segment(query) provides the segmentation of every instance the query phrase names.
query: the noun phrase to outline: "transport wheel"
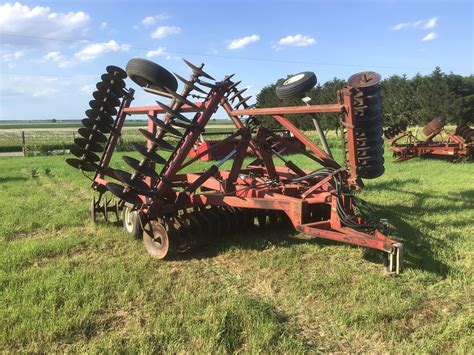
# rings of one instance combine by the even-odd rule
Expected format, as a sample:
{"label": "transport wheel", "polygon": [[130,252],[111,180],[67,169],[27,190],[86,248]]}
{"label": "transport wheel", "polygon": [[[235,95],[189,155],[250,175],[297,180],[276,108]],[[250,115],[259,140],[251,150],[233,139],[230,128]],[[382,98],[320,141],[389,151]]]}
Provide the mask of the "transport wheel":
{"label": "transport wheel", "polygon": [[178,84],[176,78],[168,70],[153,62],[145,59],[137,58],[133,58],[127,63],[126,70],[127,75],[137,84],[142,87],[148,86],[154,89],[162,90],[165,87],[173,91],[177,91]]}
{"label": "transport wheel", "polygon": [[168,254],[170,250],[170,240],[169,236],[165,227],[161,221],[157,220],[150,220],[145,226],[143,233],[143,238],[144,246],[150,256],[156,259],[161,259],[165,258]]}
{"label": "transport wheel", "polygon": [[301,97],[307,92],[315,86],[317,82],[316,76],[314,72],[302,72],[292,76],[286,80],[281,84],[277,85],[276,90],[276,94],[278,98],[283,99],[289,99]]}
{"label": "transport wheel", "polygon": [[140,221],[140,216],[138,211],[137,210],[133,210],[128,207],[125,206],[123,209],[122,216],[123,226],[124,228],[129,234],[138,239],[142,236],[142,229]]}

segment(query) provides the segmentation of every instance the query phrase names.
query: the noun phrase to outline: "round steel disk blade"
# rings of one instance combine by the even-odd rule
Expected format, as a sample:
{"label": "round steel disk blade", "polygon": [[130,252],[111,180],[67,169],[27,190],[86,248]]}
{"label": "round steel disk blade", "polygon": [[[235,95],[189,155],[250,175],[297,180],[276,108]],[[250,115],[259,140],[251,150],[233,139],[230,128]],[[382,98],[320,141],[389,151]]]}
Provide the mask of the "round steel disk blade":
{"label": "round steel disk blade", "polygon": [[370,71],[364,71],[366,72],[361,72],[354,74],[353,75],[349,77],[348,82],[349,85],[356,88],[365,88],[377,85],[381,80],[381,75],[378,73]]}
{"label": "round steel disk blade", "polygon": [[98,167],[98,166],[88,161],[74,158],[69,158],[65,160],[69,165],[77,169],[90,172],[95,171]]}
{"label": "round steel disk blade", "polygon": [[196,66],[188,61],[184,59],[183,60],[192,70],[194,74],[205,77],[211,80],[215,80],[214,78],[205,72],[200,68]]}
{"label": "round steel disk blade", "polygon": [[109,83],[113,85],[122,89],[126,86],[124,81],[121,79],[115,78],[112,76],[108,74],[104,74],[101,76],[101,80],[105,83]]}
{"label": "round steel disk blade", "polygon": [[141,166],[139,161],[138,160],[128,156],[123,156],[122,158],[125,162],[128,165],[133,169],[139,173],[143,175],[155,178],[158,178],[159,176],[154,169],[151,168],[146,166]]}
{"label": "round steel disk blade", "polygon": [[162,139],[157,139],[154,134],[144,129],[140,128],[139,129],[140,133],[144,135],[146,139],[151,141],[151,142],[164,150],[170,151],[174,151],[176,149],[171,144],[167,142]]}
{"label": "round steel disk blade", "polygon": [[89,128],[93,128],[95,127],[100,131],[104,133],[108,133],[111,132],[112,128],[112,127],[102,122],[102,121],[91,118],[87,118],[82,120],[82,124],[86,127]]}
{"label": "round steel disk blade", "polygon": [[156,101],[159,106],[172,117],[188,123],[192,123],[192,121],[180,113],[168,106],[158,101]]}
{"label": "round steel disk blade", "polygon": [[97,118],[101,120],[103,122],[110,125],[113,125],[114,121],[114,120],[107,112],[103,112],[99,110],[95,109],[89,109],[85,111],[85,113],[88,118],[97,119]]}
{"label": "round steel disk blade", "polygon": [[105,101],[111,105],[115,107],[117,107],[120,105],[120,101],[117,97],[113,96],[114,95],[110,93],[106,93],[99,91],[94,91],[93,94],[94,99],[103,102],[101,101]]}
{"label": "round steel disk blade", "polygon": [[110,115],[114,115],[118,114],[116,109],[110,102],[104,101],[94,100],[89,101],[89,105],[91,108],[100,112],[106,112],[110,114]]}
{"label": "round steel disk blade", "polygon": [[159,119],[152,116],[149,116],[152,121],[156,126],[169,133],[176,136],[181,137],[182,137],[182,133],[180,132],[169,124],[165,124],[164,122]]}
{"label": "round steel disk blade", "polygon": [[124,192],[124,187],[118,184],[110,182],[105,185],[108,190],[114,195],[120,199],[133,205],[140,205],[143,203],[142,201],[137,194],[131,191]]}
{"label": "round steel disk blade", "polygon": [[363,178],[368,179],[373,179],[379,177],[383,174],[385,170],[383,165],[379,166],[377,166],[367,169],[360,169],[359,175]]}
{"label": "round steel disk blade", "polygon": [[161,164],[165,165],[167,161],[162,157],[156,153],[152,151],[148,151],[147,147],[144,146],[136,143],[135,143],[131,146],[142,155],[155,163]]}
{"label": "round steel disk blade", "polygon": [[144,181],[140,179],[136,179],[132,180],[132,174],[129,173],[125,171],[117,169],[115,169],[114,172],[116,178],[120,181],[128,186],[133,188],[138,194],[142,195],[151,196],[153,193],[153,191]]}
{"label": "round steel disk blade", "polygon": [[185,97],[166,87],[165,86],[165,90],[177,101],[183,104],[185,104],[189,106],[194,108],[198,108],[198,106],[194,103],[190,101]]}
{"label": "round steel disk blade", "polygon": [[185,79],[179,75],[175,73],[174,74],[175,76],[187,86],[191,87],[194,90],[203,94],[207,95],[208,93],[203,90],[200,88],[196,86],[191,82]]}
{"label": "round steel disk blade", "polygon": [[108,74],[118,78],[120,79],[124,79],[127,78],[127,75],[125,71],[119,67],[112,65],[110,65],[106,67],[106,70]]}
{"label": "round steel disk blade", "polygon": [[79,128],[78,133],[83,137],[99,143],[103,143],[107,141],[107,137],[104,134],[97,130],[93,130],[93,129],[82,127],[84,128]]}
{"label": "round steel disk blade", "polygon": [[124,96],[124,92],[122,87],[111,84],[103,82],[100,82],[96,84],[96,86],[97,90],[104,93],[110,93],[119,98]]}
{"label": "round steel disk blade", "polygon": [[96,154],[92,152],[79,147],[72,147],[69,152],[79,158],[85,157],[85,161],[86,160],[90,162],[96,162],[100,161],[100,158]]}
{"label": "round steel disk blade", "polygon": [[102,152],[104,148],[99,144],[88,140],[84,138],[79,137],[74,139],[75,144],[82,148],[86,149],[93,152]]}

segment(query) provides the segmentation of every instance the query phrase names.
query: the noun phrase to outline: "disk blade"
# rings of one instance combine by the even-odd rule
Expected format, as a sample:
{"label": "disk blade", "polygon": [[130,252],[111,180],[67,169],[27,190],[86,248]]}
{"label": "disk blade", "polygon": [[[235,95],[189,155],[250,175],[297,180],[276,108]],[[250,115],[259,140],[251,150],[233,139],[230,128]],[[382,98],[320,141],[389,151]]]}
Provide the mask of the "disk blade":
{"label": "disk blade", "polygon": [[142,195],[150,196],[154,193],[151,189],[141,178],[133,179],[131,174],[125,171],[117,169],[115,169],[114,172],[115,178],[128,186],[133,188],[137,194]]}
{"label": "disk blade", "polygon": [[82,120],[82,124],[86,127],[89,128],[93,128],[95,127],[100,131],[104,133],[108,133],[111,132],[112,128],[112,127],[102,122],[102,121],[91,118],[87,118]]}
{"label": "disk blade", "polygon": [[159,106],[167,113],[173,118],[176,118],[182,121],[189,123],[193,122],[192,121],[180,113],[168,106],[158,101],[156,101]]}
{"label": "disk blade", "polygon": [[79,128],[78,133],[83,137],[92,141],[98,142],[99,143],[103,143],[107,141],[107,137],[104,134],[97,130],[95,130],[88,128],[82,127],[84,128]]}
{"label": "disk blade", "polygon": [[86,160],[90,162],[96,162],[100,161],[100,158],[94,153],[88,150],[78,147],[73,147],[70,149],[70,153],[79,158],[80,158],[84,157],[85,159]]}
{"label": "disk blade", "polygon": [[109,74],[103,74],[101,77],[102,82],[106,83],[111,84],[122,89],[125,88],[125,82],[121,79],[116,78]]}
{"label": "disk blade", "polygon": [[190,67],[194,74],[205,77],[211,80],[215,80],[214,78],[205,72],[200,68],[196,66],[188,61],[184,59],[182,60]]}
{"label": "disk blade", "polygon": [[138,160],[128,156],[123,156],[122,158],[125,162],[128,165],[133,169],[139,173],[143,175],[148,176],[154,178],[158,178],[159,176],[155,171],[155,170],[150,167],[146,166],[147,165],[142,166]]}
{"label": "disk blade", "polygon": [[165,123],[159,119],[155,117],[150,116],[150,117],[155,125],[165,131],[173,135],[180,137],[182,137],[182,133],[170,125]]}
{"label": "disk blade", "polygon": [[124,79],[127,78],[127,75],[125,71],[121,68],[113,65],[110,65],[106,67],[106,70],[109,75],[116,77],[120,79]]}
{"label": "disk blade", "polygon": [[124,192],[124,187],[118,184],[110,182],[105,185],[108,190],[113,194],[120,199],[133,205],[140,205],[143,203],[142,201],[136,193],[131,191]]}
{"label": "disk blade", "polygon": [[209,94],[200,88],[196,86],[191,82],[185,79],[179,75],[175,73],[174,74],[175,76],[187,86],[191,87],[194,90],[203,94],[207,94],[205,95]]}
{"label": "disk blade", "polygon": [[88,150],[94,152],[102,152],[104,147],[99,144],[84,138],[80,137],[74,139],[75,144],[80,147]]}
{"label": "disk blade", "polygon": [[124,89],[119,86],[109,83],[102,82],[98,82],[96,85],[97,90],[104,93],[110,93],[119,98],[124,96],[124,91],[122,90]]}
{"label": "disk blade", "polygon": [[65,160],[69,165],[77,169],[90,172],[95,171],[99,167],[96,165],[88,161],[74,158],[69,158]]}
{"label": "disk blade", "polygon": [[177,101],[183,104],[185,104],[197,109],[198,107],[198,106],[183,96],[167,88],[164,89]]}
{"label": "disk blade", "polygon": [[152,151],[149,151],[145,146],[135,143],[131,146],[142,155],[155,163],[161,164],[165,165],[167,161],[162,157],[156,153]]}
{"label": "disk blade", "polygon": [[139,127],[139,131],[145,136],[145,138],[164,150],[170,151],[174,151],[176,149],[171,144],[167,142],[162,139],[157,139],[154,134],[144,129],[140,128]]}

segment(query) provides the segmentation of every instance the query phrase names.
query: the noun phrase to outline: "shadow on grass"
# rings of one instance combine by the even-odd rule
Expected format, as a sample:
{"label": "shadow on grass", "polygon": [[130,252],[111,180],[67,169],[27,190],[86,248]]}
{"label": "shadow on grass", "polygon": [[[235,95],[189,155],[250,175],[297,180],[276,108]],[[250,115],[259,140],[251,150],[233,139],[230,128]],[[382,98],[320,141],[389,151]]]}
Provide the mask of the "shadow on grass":
{"label": "shadow on grass", "polygon": [[[320,247],[333,246],[339,246],[343,245],[348,248],[360,248],[356,246],[317,237],[308,237],[302,238],[297,236],[302,234],[291,226],[285,225],[277,225],[267,226],[263,228],[256,225],[252,228],[244,232],[239,232],[223,235],[206,244],[195,247],[185,252],[176,254],[173,259],[175,261],[188,261],[192,259],[200,260],[213,258],[233,248],[250,251],[263,251],[275,248],[290,248],[297,245],[310,244],[316,244]],[[382,267],[382,258],[380,257],[376,260]]]}
{"label": "shadow on grass", "polygon": [[27,179],[26,177],[18,176],[12,176],[10,177],[0,177],[0,183],[15,182],[28,180]]}
{"label": "shadow on grass", "polygon": [[[438,229],[440,224],[424,221],[427,215],[437,215],[453,214],[460,211],[474,209],[474,190],[459,191],[446,196],[442,196],[444,203],[427,205],[427,199],[439,199],[440,195],[435,192],[417,192],[404,190],[403,186],[407,183],[417,183],[417,179],[408,180],[394,180],[381,183],[371,186],[371,191],[389,191],[412,196],[413,200],[413,206],[407,206],[395,203],[396,201],[388,206],[373,204],[379,215],[387,219],[395,228],[396,235],[395,239],[403,243],[405,247],[405,267],[425,270],[446,277],[450,269],[448,265],[437,259],[435,251],[449,248],[451,243],[462,236],[458,234],[449,236],[449,240],[424,235],[420,230],[406,221],[418,220],[422,222],[425,229],[434,230]],[[457,228],[473,224],[468,220],[464,221],[443,222],[443,227],[453,227]],[[366,254],[370,257],[370,251]]]}
{"label": "shadow on grass", "polygon": [[[406,185],[408,180],[394,180],[371,186],[371,191],[390,191],[412,195],[414,200],[413,206],[404,206],[395,202],[388,206],[373,204],[379,215],[387,219],[396,228],[393,238],[405,245],[405,267],[422,270],[437,274],[442,277],[446,277],[451,268],[436,257],[440,250],[449,248],[452,242],[462,235],[450,235],[448,239],[437,238],[423,234],[419,227],[411,224],[407,221],[420,220],[423,224],[423,228],[433,230],[439,228],[438,224],[425,221],[426,215],[455,213],[461,210],[474,209],[474,190],[465,190],[443,197],[444,204],[437,204],[427,205],[427,199],[440,199],[436,193],[418,192],[407,191],[402,188]],[[286,226],[279,227],[273,226],[262,228],[255,226],[251,231],[232,234],[217,238],[207,245],[194,248],[187,252],[179,254],[173,259],[177,261],[182,260],[212,258],[233,247],[245,250],[263,251],[271,247],[289,247],[301,244],[315,243],[320,246],[343,245],[340,243],[320,238],[303,239],[294,237],[300,233]],[[381,252],[365,248],[364,256],[367,261],[381,263]],[[451,226],[457,228],[470,225],[472,221],[452,221]],[[408,183],[418,183],[419,179],[410,179]],[[346,244],[345,248],[358,247]],[[451,227],[444,222],[443,227]]]}

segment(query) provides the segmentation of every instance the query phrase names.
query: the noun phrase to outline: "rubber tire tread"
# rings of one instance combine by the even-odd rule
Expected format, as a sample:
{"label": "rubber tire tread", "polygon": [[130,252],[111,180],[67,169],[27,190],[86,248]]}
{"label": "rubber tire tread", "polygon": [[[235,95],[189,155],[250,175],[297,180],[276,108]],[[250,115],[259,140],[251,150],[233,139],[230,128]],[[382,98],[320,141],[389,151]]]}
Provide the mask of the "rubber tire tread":
{"label": "rubber tire tread", "polygon": [[277,85],[276,90],[276,94],[278,98],[284,100],[296,98],[300,97],[307,92],[313,88],[317,84],[317,79],[315,73],[311,72],[301,72],[292,76],[303,74],[303,77],[297,81],[286,85],[281,84]]}
{"label": "rubber tire tread", "polygon": [[147,85],[154,89],[162,89],[164,86],[173,91],[176,91],[178,87],[178,83],[173,74],[161,66],[151,61],[140,58],[133,58],[127,63],[126,70],[127,76],[138,85],[143,87]]}

